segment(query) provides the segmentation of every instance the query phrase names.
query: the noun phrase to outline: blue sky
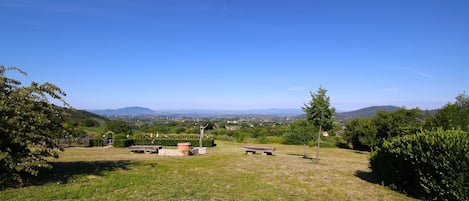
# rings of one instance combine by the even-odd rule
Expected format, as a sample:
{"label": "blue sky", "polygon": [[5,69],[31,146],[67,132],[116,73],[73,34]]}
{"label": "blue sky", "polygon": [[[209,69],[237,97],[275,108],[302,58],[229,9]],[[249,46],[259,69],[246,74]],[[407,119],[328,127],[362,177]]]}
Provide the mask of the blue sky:
{"label": "blue sky", "polygon": [[328,90],[332,106],[340,110],[352,110],[375,105],[395,105],[409,108],[434,109],[454,100],[455,96],[469,89],[469,1],[447,0],[436,1],[424,0],[345,0],[341,1],[317,0],[230,0],[69,0],[0,0],[0,65],[20,67],[29,74],[26,78],[11,71],[6,76],[19,78],[27,85],[31,80],[56,84],[67,93],[66,101],[78,109],[99,109],[141,106],[157,109],[227,109],[298,108],[311,99],[309,91],[315,92],[321,85]]}

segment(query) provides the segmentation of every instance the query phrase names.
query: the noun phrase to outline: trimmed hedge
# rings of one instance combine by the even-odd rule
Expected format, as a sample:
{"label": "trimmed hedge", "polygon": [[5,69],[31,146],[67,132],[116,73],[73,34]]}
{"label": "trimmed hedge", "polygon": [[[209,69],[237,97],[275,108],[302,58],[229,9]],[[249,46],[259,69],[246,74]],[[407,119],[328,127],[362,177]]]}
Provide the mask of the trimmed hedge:
{"label": "trimmed hedge", "polygon": [[128,147],[134,144],[134,140],[132,139],[115,139],[113,142],[113,146],[116,147]]}
{"label": "trimmed hedge", "polygon": [[[190,142],[192,146],[197,147],[199,146],[199,141],[200,135],[196,134],[162,134],[157,138],[149,138],[151,137],[140,139],[121,139],[123,138],[114,139],[113,144],[114,147],[128,147],[132,145],[151,145],[172,146],[177,146],[178,143],[185,142]],[[94,146],[103,146],[103,139],[99,138],[89,140],[89,146],[93,147]],[[214,139],[208,138],[204,138],[202,143],[204,147],[211,147],[216,146]]]}
{"label": "trimmed hedge", "polygon": [[429,200],[469,200],[469,134],[465,132],[453,130],[436,130],[438,131],[423,132],[413,135],[408,135],[394,138],[389,141],[385,141],[382,146],[373,153],[370,160],[371,167],[376,174],[386,182],[411,195]]}
{"label": "trimmed hedge", "polygon": [[103,144],[103,139],[99,138],[95,138],[97,139],[90,139],[89,141],[89,145],[90,147],[97,146],[102,146]]}
{"label": "trimmed hedge", "polygon": [[[137,139],[133,141],[134,146],[135,145],[152,145],[171,146],[177,146],[178,143],[189,142],[190,142],[192,146],[197,147],[199,146],[199,140],[191,139],[152,139],[154,140],[147,139],[143,139],[141,140]],[[204,139],[202,143],[203,147],[211,147],[215,146],[214,139]]]}
{"label": "trimmed hedge", "polygon": [[[199,140],[174,139],[168,140],[170,139],[160,139],[156,140],[144,139],[137,140],[131,139],[115,139],[113,143],[114,148],[115,147],[128,147],[132,145],[151,145],[172,146],[177,146],[178,143],[186,142],[190,142],[192,146],[197,147],[199,146]],[[214,139],[204,139],[203,142],[203,147],[211,147],[215,146]],[[101,140],[103,139],[91,139],[90,142],[90,146],[102,146],[103,141]]]}

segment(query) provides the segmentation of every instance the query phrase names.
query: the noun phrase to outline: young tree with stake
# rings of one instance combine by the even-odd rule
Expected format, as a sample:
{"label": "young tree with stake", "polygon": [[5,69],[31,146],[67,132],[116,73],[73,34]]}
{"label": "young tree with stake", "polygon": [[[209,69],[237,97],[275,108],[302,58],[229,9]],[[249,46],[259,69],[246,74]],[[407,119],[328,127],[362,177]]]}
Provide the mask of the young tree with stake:
{"label": "young tree with stake", "polygon": [[302,107],[303,110],[306,114],[308,122],[319,128],[317,143],[316,161],[319,163],[320,141],[320,136],[323,130],[327,131],[333,129],[333,122],[334,122],[333,118],[335,114],[335,109],[330,107],[330,98],[326,94],[327,90],[321,86],[320,86],[316,93],[310,93],[312,99]]}

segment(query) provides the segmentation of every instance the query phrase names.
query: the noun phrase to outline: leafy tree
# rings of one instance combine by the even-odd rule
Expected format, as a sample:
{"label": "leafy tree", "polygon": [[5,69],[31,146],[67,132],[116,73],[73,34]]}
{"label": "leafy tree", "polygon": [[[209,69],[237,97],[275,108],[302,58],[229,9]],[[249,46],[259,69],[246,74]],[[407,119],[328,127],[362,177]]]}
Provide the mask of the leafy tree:
{"label": "leafy tree", "polygon": [[456,100],[456,103],[455,104],[460,108],[469,108],[469,96],[464,92],[455,97]]}
{"label": "leafy tree", "polygon": [[107,122],[106,122],[105,126],[107,130],[107,131],[111,131],[115,133],[120,133],[129,134],[129,136],[132,132],[132,129],[130,125],[125,121],[121,120],[112,120]]}
{"label": "leafy tree", "polygon": [[385,139],[390,139],[397,136],[401,136],[405,135],[414,134],[421,130],[423,126],[423,117],[422,111],[416,108],[408,110],[409,109],[402,108],[392,112],[378,111],[373,120],[376,127],[377,131],[378,144],[382,144]]}
{"label": "leafy tree", "polygon": [[89,118],[86,119],[82,121],[83,126],[88,127],[95,127],[99,126],[99,122],[93,119]]}
{"label": "leafy tree", "polygon": [[465,131],[469,131],[469,97],[464,93],[460,94],[456,97],[456,102],[453,104],[448,104],[443,107],[436,112],[434,119],[434,121],[437,127],[440,127],[446,130],[453,129],[460,129]]}
{"label": "leafy tree", "polygon": [[353,149],[360,150],[369,150],[373,151],[373,147],[378,144],[377,134],[377,130],[371,118],[355,118],[345,123],[345,127],[344,134],[346,141],[352,144]]}
{"label": "leafy tree", "polygon": [[[309,123],[306,119],[301,119],[293,122],[288,126],[286,130],[284,135],[285,141],[284,143],[289,144],[297,144],[295,145],[303,144],[305,150],[306,145],[310,143],[310,141],[314,139],[314,130],[316,130],[313,125]],[[306,157],[306,150],[304,153],[304,157]]]}
{"label": "leafy tree", "polygon": [[330,98],[326,94],[327,90],[321,87],[320,86],[316,93],[309,92],[312,98],[306,105],[306,102],[302,108],[306,114],[308,122],[312,123],[314,126],[319,128],[317,143],[318,143],[316,159],[319,160],[320,136],[323,130],[328,131],[333,128],[333,122],[334,122],[333,118],[335,114],[335,109],[330,107]]}
{"label": "leafy tree", "polygon": [[62,114],[57,108],[48,101],[48,98],[56,99],[67,105],[62,98],[65,94],[60,88],[50,83],[45,83],[41,84],[33,82],[28,86],[21,86],[21,82],[4,76],[5,72],[13,70],[25,75],[27,74],[16,67],[8,67],[0,66],[0,172],[0,183],[3,187],[4,184],[22,184],[26,177],[37,175],[41,168],[52,168],[43,157],[58,157],[59,146],[53,139],[63,134],[64,129],[62,125]]}

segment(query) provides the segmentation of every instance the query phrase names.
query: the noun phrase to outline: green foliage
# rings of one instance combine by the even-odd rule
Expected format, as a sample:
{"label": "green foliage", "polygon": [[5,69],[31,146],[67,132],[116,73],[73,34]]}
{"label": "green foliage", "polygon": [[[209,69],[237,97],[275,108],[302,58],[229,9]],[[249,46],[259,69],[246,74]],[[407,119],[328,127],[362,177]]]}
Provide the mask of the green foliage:
{"label": "green foliage", "polygon": [[95,127],[105,123],[107,120],[106,118],[89,112],[85,110],[80,110],[72,108],[68,108],[58,107],[56,108],[61,111],[66,122],[67,121],[74,121],[78,122],[80,126],[87,127]]}
{"label": "green foliage", "polygon": [[366,118],[362,117],[360,118],[356,118],[346,122],[345,125],[344,135],[344,139],[352,144],[353,149],[358,150],[369,150],[378,143],[377,134],[377,130],[371,118]]}
{"label": "green foliage", "polygon": [[314,126],[314,125],[307,123],[309,122],[305,119],[301,119],[293,122],[288,126],[284,134],[285,141],[282,143],[289,144],[297,144],[295,145],[304,144],[308,144],[308,142],[315,139],[317,130]]}
{"label": "green foliage", "polygon": [[466,132],[451,130],[445,131],[440,129],[435,131],[426,132],[394,138],[384,142],[382,147],[372,154],[370,162],[373,171],[385,181],[412,195],[435,200],[469,200],[469,134]]}
{"label": "green foliage", "polygon": [[256,138],[256,142],[262,144],[270,144],[274,143],[278,144],[280,143],[284,143],[285,139],[283,137],[271,136],[260,136]]}
{"label": "green foliage", "polygon": [[306,104],[302,108],[306,114],[307,120],[317,127],[321,127],[321,130],[328,131],[332,129],[334,121],[333,117],[335,114],[335,109],[330,107],[330,98],[326,94],[327,90],[321,87],[314,93],[310,92],[312,99]]}
{"label": "green foliage", "polygon": [[[190,142],[192,146],[197,147],[199,146],[199,140],[191,139],[137,139],[133,141],[133,145],[152,145],[171,146],[177,146],[178,143]],[[202,143],[203,147],[211,147],[215,146],[214,139],[204,139]]]}
{"label": "green foliage", "polygon": [[214,136],[218,139],[226,141],[246,142],[250,142],[269,143],[283,141],[282,135],[285,133],[286,128],[285,126],[271,125],[266,126],[261,126],[253,127],[249,126],[243,127],[239,127],[234,130],[220,129],[215,129],[210,131],[209,133]]}
{"label": "green foliage", "polygon": [[88,127],[96,127],[100,125],[98,121],[90,118],[87,118],[82,121],[83,126]]}
{"label": "green foliage", "polygon": [[465,131],[469,131],[469,97],[463,93],[457,96],[455,104],[448,104],[443,107],[437,111],[434,118],[434,122],[435,126],[440,127],[447,130],[452,129],[460,129]]}
{"label": "green foliage", "polygon": [[0,168],[0,185],[11,185],[14,183],[21,184],[24,178],[37,175],[39,170],[43,168],[52,168],[43,157],[58,157],[57,151],[60,147],[53,139],[64,134],[62,114],[56,107],[48,102],[48,97],[61,101],[65,104],[62,98],[66,94],[60,88],[50,83],[41,84],[33,82],[28,86],[21,86],[21,82],[5,77],[4,73],[9,70],[15,70],[23,74],[27,74],[15,67],[8,67],[0,66]]}
{"label": "green foliage", "polygon": [[125,121],[121,120],[113,120],[106,122],[105,126],[108,131],[113,131],[111,132],[117,133],[132,134],[132,129],[130,125]]}
{"label": "green foliage", "polygon": [[222,135],[217,135],[216,134],[215,139],[225,141],[234,141],[234,138],[231,136],[224,134]]}
{"label": "green foliage", "polygon": [[420,131],[426,124],[425,120],[427,117],[423,115],[421,111],[417,108],[408,110],[409,109],[402,108],[392,112],[382,111],[378,111],[373,118],[356,118],[346,122],[345,125],[344,135],[343,137],[346,142],[352,144],[353,149],[362,150],[373,150],[374,147],[381,146],[384,140],[389,140],[394,137],[414,134]]}
{"label": "green foliage", "polygon": [[79,137],[84,137],[86,136],[86,132],[84,130],[79,124],[77,121],[72,120],[68,120],[62,124],[66,131],[66,133],[68,136]]}
{"label": "green foliage", "polygon": [[409,109],[402,108],[392,112],[378,111],[376,115],[373,119],[375,125],[377,130],[377,137],[379,141],[380,145],[384,140],[393,138],[393,137],[406,135],[413,134],[417,133],[423,126],[423,116],[422,111],[416,108],[408,110]]}
{"label": "green foliage", "polygon": [[[137,138],[128,139],[121,134],[116,134],[116,137],[113,142],[113,147],[127,147],[133,145],[152,145],[173,146],[177,146],[177,143],[186,142],[191,142],[192,146],[199,146],[199,134],[163,134],[158,137],[152,134],[138,134],[135,136],[133,136]],[[90,146],[103,146],[103,138],[90,139]],[[205,138],[202,143],[204,147],[211,147],[215,146],[214,139],[210,138]]]}
{"label": "green foliage", "polygon": [[112,142],[112,146],[117,147],[128,147],[134,144],[134,140],[132,139],[114,139],[113,144]]}
{"label": "green foliage", "polygon": [[[336,143],[334,142],[332,138],[328,137],[322,137],[321,140],[320,144],[320,148],[332,148],[336,147]],[[317,146],[317,142],[313,141],[309,141],[309,143],[307,145],[310,147],[315,147]]]}
{"label": "green foliage", "polygon": [[94,139],[90,139],[89,145],[90,147],[97,146],[103,146],[103,139],[101,138],[98,138]]}

